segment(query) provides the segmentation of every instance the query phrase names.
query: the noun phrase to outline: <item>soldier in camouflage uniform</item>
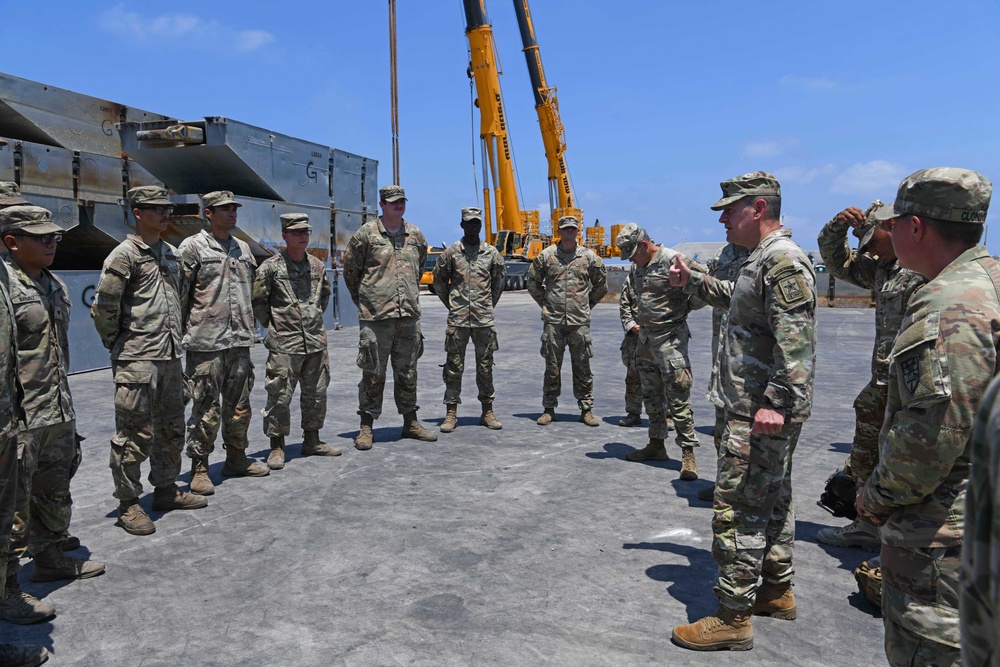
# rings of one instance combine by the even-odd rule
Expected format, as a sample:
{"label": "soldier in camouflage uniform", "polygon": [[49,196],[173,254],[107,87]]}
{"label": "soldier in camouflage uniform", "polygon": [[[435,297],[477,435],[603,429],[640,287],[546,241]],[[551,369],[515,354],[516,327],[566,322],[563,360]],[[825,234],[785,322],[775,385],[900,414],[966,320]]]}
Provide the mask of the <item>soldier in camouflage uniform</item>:
{"label": "soldier in camouflage uniform", "polygon": [[622,363],[626,367],[625,390],[625,396],[626,416],[619,420],[618,425],[624,427],[637,426],[641,424],[642,403],[643,401],[640,376],[636,359],[636,353],[638,348],[639,328],[637,321],[636,303],[632,273],[633,266],[623,285],[619,298],[619,312],[624,334],[620,349]]}
{"label": "soldier in camouflage uniform", "polygon": [[24,391],[25,426],[18,435],[19,462],[16,511],[8,564],[6,593],[0,604],[0,617],[17,623],[36,622],[44,612],[41,607],[51,607],[20,591],[17,582],[19,559],[31,554],[34,559],[33,581],[44,581],[93,577],[102,574],[105,568],[103,563],[66,557],[63,553],[63,535],[67,534],[72,511],[70,480],[78,449],[73,406],[67,376],[69,360],[68,333],[70,303],[64,283],[47,269],[55,259],[57,244],[62,238],[62,229],[52,222],[50,211],[31,205],[8,207],[0,211],[0,237],[9,253],[8,264],[10,295],[13,304],[19,351],[19,378]]}
{"label": "soldier in camouflage uniform", "polygon": [[[853,402],[857,420],[847,467],[858,486],[863,486],[878,460],[878,438],[884,417],[888,387],[889,354],[911,295],[927,281],[924,277],[899,265],[893,250],[888,224],[875,218],[878,213],[884,213],[892,207],[877,200],[865,211],[853,206],[841,212],[824,226],[818,238],[819,251],[830,271],[836,278],[876,292],[876,327],[870,381]],[[819,541],[833,546],[856,547],[878,552],[881,544],[876,527],[860,515],[850,525],[839,528],[823,528],[816,534]],[[847,230],[853,227],[859,240],[858,250],[852,251],[847,238]]]}
{"label": "soldier in camouflage uniform", "polygon": [[[728,308],[714,307],[712,317],[713,328],[711,345],[712,357],[712,366],[706,398],[715,406],[715,422],[713,426],[713,442],[716,452],[720,452],[720,446],[726,422],[724,402],[718,390],[717,381],[719,370],[719,354],[721,350],[721,342],[724,338],[728,319]],[[709,274],[717,280],[734,283],[742,266],[746,263],[749,253],[748,249],[728,242],[707,265]],[[700,500],[713,501],[715,487],[714,482],[711,486],[701,489],[697,495]]]}
{"label": "soldier in camouflage uniform", "polygon": [[425,429],[417,419],[417,362],[423,352],[423,337],[420,327],[419,284],[427,254],[427,244],[421,230],[404,220],[406,197],[402,186],[390,185],[380,189],[382,216],[363,225],[350,240],[344,258],[344,281],[359,312],[360,336],[357,364],[363,371],[359,386],[359,413],[361,422],[355,445],[358,450],[370,450],[373,442],[373,423],[381,414],[387,366],[391,361],[394,377],[394,397],[397,410],[405,416],[402,437],[436,442],[437,436]]}
{"label": "soldier in camouflage uniform", "polygon": [[[17,366],[18,352],[13,308],[9,295],[9,279],[4,261],[0,261],[0,598],[6,598],[8,554],[11,530],[14,519],[18,480],[17,443],[16,438],[19,425],[25,417],[21,404],[23,390],[19,383]],[[41,664],[47,660],[48,652],[44,647],[36,645],[14,645],[0,642],[0,665],[24,665],[29,667]],[[0,207],[7,201],[21,199],[16,193],[0,190]],[[46,620],[54,615],[55,608],[48,604],[48,615],[41,617],[38,621]]]}
{"label": "soldier in camouflage uniform", "polygon": [[912,295],[890,355],[887,407],[880,437],[879,461],[857,496],[857,510],[880,526],[883,612],[886,654],[891,665],[958,665],[960,656],[959,617],[960,563],[965,522],[965,500],[973,451],[973,427],[977,408],[1000,367],[1000,264],[979,244],[992,191],[992,184],[977,172],[955,168],[936,168],[918,171],[902,181],[892,210],[875,217],[892,220],[892,243],[900,264],[926,277],[930,281]]}
{"label": "soldier in camouflage uniform", "polygon": [[256,262],[247,243],[231,234],[237,223],[237,209],[241,206],[230,191],[215,191],[203,195],[204,213],[210,228],[185,239],[179,247],[182,270],[181,311],[185,328],[183,342],[187,355],[185,373],[192,385],[192,410],[187,425],[187,454],[192,460],[191,492],[204,496],[214,494],[215,487],[208,474],[209,457],[221,426],[226,456],[222,476],[267,476],[269,467],[247,459],[248,431],[251,417],[250,396],[254,383],[254,373],[250,355],[256,333],[251,298]]}
{"label": "soldier in camouflage uniform", "polygon": [[690,398],[692,379],[688,354],[689,330],[686,317],[692,310],[703,307],[706,303],[687,294],[680,288],[670,286],[668,271],[678,253],[672,249],[652,242],[646,230],[633,223],[627,223],[615,239],[623,257],[630,260],[635,266],[629,277],[635,294],[639,342],[637,352],[637,359],[643,395],[649,415],[649,443],[645,448],[628,453],[626,457],[629,461],[668,460],[664,442],[667,435],[666,419],[668,413],[676,430],[676,442],[682,451],[681,479],[687,481],[697,479],[697,468],[694,450],[699,444],[694,428],[694,421]]}
{"label": "soldier in camouflage uniform", "polygon": [[285,250],[262,263],[254,280],[252,300],[253,310],[258,321],[269,330],[264,344],[269,351],[265,382],[268,399],[264,411],[264,432],[270,439],[271,450],[267,462],[269,469],[282,469],[285,461],[285,437],[290,431],[290,404],[297,384],[301,381],[300,410],[303,439],[301,450],[302,456],[338,456],[342,451],[320,441],[319,432],[325,422],[330,371],[326,329],[323,314],[329,302],[332,291],[325,267],[319,259],[306,253],[311,231],[307,213],[289,213],[280,216]]}
{"label": "soldier in camouflage uniform", "polygon": [[971,448],[970,476],[966,501],[959,617],[962,660],[967,667],[994,667],[1000,663],[1000,553],[1000,483],[997,478],[1000,471],[1000,375],[991,383],[982,401],[976,420]]}
{"label": "soldier in camouflage uniform", "polygon": [[464,234],[462,239],[449,246],[439,257],[433,271],[433,285],[435,293],[449,310],[445,340],[446,359],[444,370],[446,416],[440,427],[441,432],[452,432],[457,426],[457,409],[460,398],[468,340],[474,341],[478,397],[482,408],[480,424],[496,431],[503,427],[492,411],[495,394],[493,379],[493,355],[498,348],[494,312],[494,308],[502,295],[506,273],[504,261],[497,248],[479,241],[482,224],[482,211],[477,208],[462,208],[461,223]]}
{"label": "soldier in camouflage uniform", "polygon": [[527,275],[527,291],[542,308],[543,333],[541,339],[541,356],[546,360],[543,384],[543,413],[537,420],[538,425],[547,425],[553,421],[561,389],[561,372],[564,353],[567,346],[570,350],[574,394],[581,412],[580,421],[591,427],[599,426],[599,421],[593,414],[593,378],[589,360],[593,355],[593,340],[590,330],[591,310],[607,292],[606,270],[601,259],[593,251],[577,244],[580,223],[574,216],[564,216],[558,220],[559,242],[544,249],[532,262]]}
{"label": "soldier in camouflage uniform", "polygon": [[119,501],[119,525],[130,534],[149,535],[156,528],[137,500],[142,491],[140,465],[150,458],[149,482],[154,486],[153,509],[160,511],[206,507],[206,499],[179,490],[176,484],[184,442],[184,378],[180,361],[182,328],[179,292],[182,278],[175,248],[159,237],[166,231],[172,207],[165,188],[142,185],[127,192],[138,234],[130,235],[106,257],[90,314],[103,344],[110,351],[115,389],[116,432],[111,441],[110,465],[115,485],[114,495]]}
{"label": "soldier in camouflage uniform", "polygon": [[715,613],[691,624],[674,628],[673,640],[683,647],[699,650],[749,650],[753,645],[752,614],[791,620],[797,615],[792,589],[794,521],[791,478],[792,457],[804,421],[810,416],[815,362],[815,278],[811,262],[780,222],[780,185],[775,177],[765,172],[754,172],[722,182],[723,197],[711,207],[722,212],[719,220],[727,227],[727,241],[748,248],[751,253],[734,283],[718,280],[699,271],[692,272],[679,258],[670,270],[671,284],[681,286],[717,307],[728,307],[728,317],[719,364],[718,389],[726,408],[726,424],[721,442],[714,499],[713,554],[720,571],[713,590],[721,603]]}

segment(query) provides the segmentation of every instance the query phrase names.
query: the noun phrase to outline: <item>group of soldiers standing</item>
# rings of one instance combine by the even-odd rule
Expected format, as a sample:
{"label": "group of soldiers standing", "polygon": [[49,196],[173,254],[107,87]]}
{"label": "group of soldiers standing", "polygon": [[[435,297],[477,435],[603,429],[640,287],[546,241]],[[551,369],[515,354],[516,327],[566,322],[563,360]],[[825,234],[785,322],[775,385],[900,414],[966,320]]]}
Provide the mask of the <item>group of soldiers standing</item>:
{"label": "group of soldiers standing", "polygon": [[[1000,368],[1000,267],[979,243],[992,191],[990,181],[969,170],[942,168],[919,171],[902,181],[894,203],[846,209],[823,228],[819,248],[835,275],[877,291],[876,336],[871,379],[855,402],[856,424],[848,472],[858,485],[856,522],[819,532],[819,540],[840,546],[880,546],[887,658],[892,665],[958,665],[961,645],[967,664],[985,665],[997,659],[998,470],[1000,386],[987,387]],[[284,467],[292,395],[299,384],[304,455],[337,456],[342,452],[321,441],[330,371],[323,314],[332,292],[323,263],[307,253],[311,228],[305,213],[280,216],[285,249],[258,266],[247,244],[233,236],[240,204],[227,190],[202,195],[207,228],[175,247],[163,240],[174,207],[164,189],[148,185],[127,192],[136,228],[106,259],[90,315],[112,359],[116,424],[110,457],[120,527],[134,535],[149,535],[156,527],[139,504],[142,463],[149,458],[154,510],[198,510],[215,491],[207,464],[221,428],[227,476],[259,477]],[[781,189],[773,174],[753,172],[721,182],[722,198],[714,204],[729,243],[707,267],[688,260],[634,224],[625,225],[615,243],[633,265],[621,294],[622,356],[632,378],[622,426],[638,426],[643,403],[649,417],[648,444],[625,457],[632,461],[668,459],[665,440],[672,429],[681,452],[681,480],[697,479],[687,315],[703,305],[713,307],[713,364],[709,397],[715,406],[716,468],[712,523],[718,608],[712,615],[673,629],[675,644],[697,650],[753,648],[752,615],[795,620],[791,470],[794,450],[812,407],[816,348],[816,291],[813,265],[781,223]],[[0,619],[30,624],[51,618],[55,608],[18,588],[19,558],[34,558],[34,580],[86,578],[104,573],[104,564],[65,555],[80,543],[70,534],[70,481],[81,457],[67,375],[69,307],[65,285],[49,271],[62,232],[46,209],[29,205],[11,184],[1,185],[0,235],[10,256],[0,268],[0,547]],[[359,312],[359,451],[372,448],[390,362],[405,438],[437,440],[417,419],[417,362],[423,351],[418,288],[428,246],[420,230],[405,220],[405,190],[396,184],[379,189],[382,214],[355,232],[344,256],[344,281]],[[594,427],[591,310],[607,292],[605,268],[597,254],[577,244],[580,222],[569,215],[558,220],[558,240],[531,261],[527,291],[541,307],[544,370],[540,426],[556,420],[563,357],[568,346],[580,422]],[[498,344],[494,309],[503,291],[505,264],[497,249],[481,240],[482,211],[461,209],[462,238],[443,252],[434,269],[434,291],[448,308],[443,433],[456,430],[467,345],[473,342],[481,426],[498,431],[492,371]],[[268,328],[264,432],[272,447],[265,465],[247,458],[256,321]],[[47,658],[44,647],[0,645],[0,665],[39,665]],[[185,440],[192,470],[188,492],[177,486]],[[852,251],[846,233],[853,227],[861,243]]]}

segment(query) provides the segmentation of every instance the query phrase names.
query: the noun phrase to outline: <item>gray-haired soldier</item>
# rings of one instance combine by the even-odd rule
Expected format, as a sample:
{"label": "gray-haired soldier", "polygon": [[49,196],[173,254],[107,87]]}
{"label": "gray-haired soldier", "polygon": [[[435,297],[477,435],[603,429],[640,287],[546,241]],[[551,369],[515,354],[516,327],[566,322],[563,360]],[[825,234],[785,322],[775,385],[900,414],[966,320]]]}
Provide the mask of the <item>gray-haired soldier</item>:
{"label": "gray-haired soldier", "polygon": [[564,216],[558,220],[559,242],[544,249],[531,263],[527,276],[527,290],[542,309],[543,328],[541,354],[545,361],[542,404],[543,412],[537,420],[538,425],[549,425],[555,418],[555,410],[561,390],[561,370],[565,350],[569,346],[573,379],[573,392],[581,413],[580,421],[591,427],[599,426],[599,421],[593,414],[593,376],[589,361],[593,353],[593,342],[590,327],[592,309],[607,292],[606,270],[601,259],[593,251],[577,244],[580,222],[571,216]]}
{"label": "gray-haired soldier", "polygon": [[114,495],[119,501],[119,525],[130,534],[149,535],[156,528],[137,500],[142,491],[140,464],[150,458],[149,482],[154,486],[153,509],[160,511],[175,509],[195,509],[207,506],[205,498],[180,491],[176,485],[184,442],[184,378],[181,365],[182,318],[178,293],[182,279],[176,249],[160,237],[167,228],[173,205],[163,187],[144,186],[131,189],[127,194],[138,233],[129,236],[106,257],[90,314],[105,347],[110,350],[115,388],[116,432],[111,441],[111,467],[115,485]]}
{"label": "gray-haired soldier", "polygon": [[506,273],[503,259],[497,249],[480,241],[482,225],[482,211],[477,208],[462,208],[461,215],[462,239],[452,244],[439,256],[433,271],[433,290],[449,310],[445,340],[446,359],[444,370],[446,416],[440,427],[441,432],[452,432],[457,426],[457,414],[468,341],[474,342],[478,396],[482,408],[480,424],[496,431],[503,427],[492,411],[495,394],[493,379],[493,354],[499,348],[496,333],[494,308],[502,295]]}

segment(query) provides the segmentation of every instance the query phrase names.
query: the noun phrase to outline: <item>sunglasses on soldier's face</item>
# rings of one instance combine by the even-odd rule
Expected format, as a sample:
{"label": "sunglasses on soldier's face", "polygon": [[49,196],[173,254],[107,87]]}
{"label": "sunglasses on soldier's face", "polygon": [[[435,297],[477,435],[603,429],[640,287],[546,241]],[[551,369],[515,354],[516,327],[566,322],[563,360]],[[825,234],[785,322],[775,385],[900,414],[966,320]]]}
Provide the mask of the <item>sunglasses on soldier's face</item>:
{"label": "sunglasses on soldier's face", "polygon": [[309,236],[312,232],[309,230],[291,230],[291,231],[284,232],[288,234],[297,237],[302,237]]}
{"label": "sunglasses on soldier's face", "polygon": [[168,215],[172,215],[174,211],[174,206],[154,205],[156,206],[144,206],[138,207],[142,210],[146,210],[153,211],[161,215],[165,213]]}

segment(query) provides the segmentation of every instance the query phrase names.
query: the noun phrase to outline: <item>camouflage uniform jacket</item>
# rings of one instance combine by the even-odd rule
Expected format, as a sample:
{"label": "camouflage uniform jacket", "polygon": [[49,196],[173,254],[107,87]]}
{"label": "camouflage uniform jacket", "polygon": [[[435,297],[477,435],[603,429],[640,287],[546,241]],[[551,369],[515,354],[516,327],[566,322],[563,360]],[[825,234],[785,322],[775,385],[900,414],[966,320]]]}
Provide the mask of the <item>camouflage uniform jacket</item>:
{"label": "camouflage uniform jacket", "polygon": [[377,218],[361,227],[351,238],[344,256],[344,280],[352,299],[359,310],[359,320],[370,321],[420,316],[419,287],[427,254],[427,244],[421,230],[404,220],[399,243],[401,247],[396,248],[381,219]]}
{"label": "camouflage uniform jacket", "polygon": [[[637,321],[640,326],[640,339],[645,340],[650,337],[663,338],[667,337],[687,340],[690,336],[687,321],[689,312],[707,305],[704,301],[687,293],[682,288],[670,286],[668,271],[680,253],[666,246],[661,246],[656,253],[645,266],[636,266],[632,274],[637,305]],[[689,260],[692,270],[706,271],[705,267]]]}
{"label": "camouflage uniform jacket", "polygon": [[23,392],[18,378],[17,365],[18,351],[13,307],[10,300],[8,290],[8,277],[4,262],[0,260],[0,442],[13,439],[25,417],[20,403]]}
{"label": "camouflage uniform jacket", "polygon": [[992,381],[978,413],[973,436],[970,480],[967,495],[965,532],[962,553],[961,599],[959,620],[961,629],[963,664],[976,667],[996,664],[1000,656],[1000,482],[997,478],[997,472],[1000,468],[1000,376]]}
{"label": "camouflage uniform jacket", "polygon": [[10,276],[10,294],[17,330],[17,345],[19,352],[18,373],[24,392],[23,406],[26,416],[26,427],[32,429],[67,422],[75,418],[67,374],[69,362],[68,332],[70,305],[65,284],[48,270],[42,270],[48,281],[48,294],[42,293],[41,288],[17,263],[11,255],[7,266]]}
{"label": "camouflage uniform jacket", "polygon": [[632,265],[624,283],[619,298],[619,313],[623,329],[626,335],[630,334],[635,326],[638,326],[638,315],[637,308],[638,304],[635,292],[634,275],[636,266]]}
{"label": "camouflage uniform jacket", "polygon": [[110,350],[112,360],[165,360],[181,358],[182,323],[179,296],[181,274],[175,248],[165,241],[159,241],[156,248],[150,247],[137,235],[130,235],[106,257],[91,309],[91,317],[105,347]]}
{"label": "camouflage uniform jacket", "polygon": [[269,330],[264,344],[268,350],[288,354],[309,354],[327,350],[327,335],[323,314],[329,302],[332,290],[324,265],[318,258],[307,254],[306,261],[300,264],[291,260],[284,252],[266,259],[258,268],[253,287],[253,311],[258,321]]}
{"label": "camouflage uniform jacket", "polygon": [[503,259],[498,250],[490,244],[482,242],[477,246],[468,246],[460,239],[451,245],[439,256],[433,271],[435,293],[449,309],[447,325],[451,327],[465,327],[478,328],[495,326],[494,308],[502,295],[506,273]]}
{"label": "camouflage uniform jacket", "polygon": [[179,246],[183,277],[180,297],[185,329],[183,344],[186,350],[209,352],[241,347],[253,347],[255,340],[255,327],[251,299],[256,262],[247,243],[231,236],[228,250],[206,229],[195,235],[187,238]]}
{"label": "camouflage uniform jacket", "polygon": [[885,519],[880,532],[883,542],[891,546],[949,547],[961,544],[964,522],[965,491],[970,472],[972,433],[976,411],[991,379],[1000,369],[1000,265],[990,257],[985,247],[978,246],[963,253],[913,295],[891,353],[886,415],[880,435],[880,461],[863,488],[863,504],[868,511]]}
{"label": "camouflage uniform jacket", "polygon": [[606,271],[601,259],[592,251],[579,244],[571,254],[561,250],[558,245],[549,245],[532,262],[527,275],[527,291],[542,308],[542,319],[544,323],[573,326],[590,325],[592,307],[608,293]]}
{"label": "camouflage uniform jacket", "polygon": [[927,282],[925,277],[915,272],[902,268],[897,261],[884,261],[850,248],[847,236],[848,225],[839,225],[835,218],[825,225],[818,238],[820,253],[834,277],[876,292],[876,332],[871,371],[877,385],[887,385],[889,377],[889,357],[893,342],[900,328],[907,305],[913,293]]}
{"label": "camouflage uniform jacket", "polygon": [[[728,308],[714,307],[712,317],[713,332],[711,341],[712,367],[708,387],[707,399],[718,407],[724,408],[725,404],[718,390],[718,379],[720,362],[719,355],[721,346],[720,341],[724,339],[728,320]],[[734,283],[740,270],[749,256],[749,252],[746,248],[728,242],[708,264],[708,273],[716,279]]]}
{"label": "camouflage uniform jacket", "polygon": [[815,314],[816,303],[815,278],[811,264],[799,246],[791,240],[791,231],[780,227],[763,238],[742,266],[734,283],[718,280],[699,271],[693,271],[685,290],[698,295],[715,307],[728,307],[729,312],[722,352],[719,357],[718,390],[728,412],[751,420],[761,407],[782,408],[788,421],[801,423],[810,417],[814,377],[816,337]]}

